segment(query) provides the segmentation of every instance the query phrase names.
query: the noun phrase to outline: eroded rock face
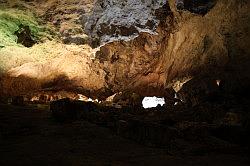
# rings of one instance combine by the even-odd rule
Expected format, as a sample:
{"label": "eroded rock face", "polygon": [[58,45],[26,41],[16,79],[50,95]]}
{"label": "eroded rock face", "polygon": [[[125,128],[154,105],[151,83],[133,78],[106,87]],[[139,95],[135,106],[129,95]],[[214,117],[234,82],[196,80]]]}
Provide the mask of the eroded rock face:
{"label": "eroded rock face", "polygon": [[[138,37],[129,41],[117,41],[102,46],[96,57],[104,65],[104,69],[107,73],[105,78],[110,87],[115,91],[127,89],[146,95],[163,95],[163,89],[171,86],[176,80],[180,80],[188,76],[194,77],[203,75],[215,79],[234,78],[235,72],[244,68],[240,75],[245,75],[249,69],[247,66],[236,67],[235,63],[240,63],[243,57],[249,62],[249,51],[248,47],[249,35],[246,35],[250,25],[246,24],[247,17],[249,3],[245,1],[218,1],[214,7],[205,15],[193,14],[185,10],[180,13],[176,10],[175,1],[169,1],[169,6],[166,5],[159,9],[161,18],[160,22],[155,32],[157,34],[140,33]],[[226,68],[234,68],[232,72],[225,71]],[[99,34],[99,36],[102,42],[103,34]]]}
{"label": "eroded rock face", "polygon": [[142,32],[150,33],[151,34],[155,34],[155,31],[160,21],[156,16],[157,14],[157,10],[163,6],[167,3],[165,0],[157,0],[153,1],[143,0],[136,1],[138,0],[98,0],[95,4],[93,12],[88,19],[85,25],[85,31],[94,39],[99,39],[101,45],[104,45],[105,43],[124,40],[125,41],[131,40],[138,36]]}
{"label": "eroded rock face", "polygon": [[[80,56],[82,49],[76,53],[72,52],[71,57],[63,56],[57,59],[49,60],[38,67],[33,67],[40,63],[30,65],[26,64],[8,71],[17,77],[24,76],[35,71],[42,72],[45,67],[57,66],[42,76],[47,79],[45,82],[52,82],[56,77],[46,77],[53,75],[57,72],[56,76],[63,74],[67,76],[67,81],[58,81],[61,87],[64,89],[79,91],[79,86],[83,95],[91,96],[98,96],[107,97],[115,93],[125,91],[135,92],[143,96],[166,96],[164,89],[171,88],[177,82],[187,78],[206,77],[216,80],[222,80],[224,87],[230,87],[230,91],[236,91],[244,89],[249,85],[250,62],[249,53],[250,55],[249,22],[249,1],[242,0],[236,1],[223,0],[217,1],[200,1],[194,4],[193,1],[184,1],[184,9],[178,12],[175,0],[163,1],[159,0],[155,1],[142,1],[129,0],[125,1],[115,0],[99,0],[95,2],[86,1],[88,8],[77,19],[79,24],[83,27],[82,32],[87,33],[92,47],[98,48],[88,52],[94,55],[96,50],[95,58],[90,58],[82,63],[80,59],[85,58]],[[10,88],[18,84],[15,77],[12,81],[3,81],[1,90],[7,93],[20,90]],[[38,89],[44,86],[44,82],[36,84],[26,83],[33,89]],[[195,12],[201,6],[206,8],[205,12]],[[77,69],[71,72],[71,69],[76,63]],[[28,88],[23,88],[22,93],[26,92]],[[21,70],[28,66],[28,70]],[[68,4],[69,5],[75,5],[80,3]],[[242,82],[240,88],[238,82]],[[70,36],[72,33],[65,33]],[[67,59],[71,63],[66,63]],[[58,87],[56,84],[53,88]],[[62,35],[66,31],[62,31]]]}
{"label": "eroded rock face", "polygon": [[[117,1],[116,3],[105,1],[106,6],[98,2],[96,8],[101,8],[104,6],[103,9],[98,11],[99,16],[97,17],[95,11],[92,16],[90,16],[89,21],[86,25],[87,33],[90,27],[94,28],[92,35],[99,40],[102,45],[99,52],[96,53],[96,58],[99,63],[103,64],[103,68],[106,73],[105,80],[111,89],[116,92],[137,89],[137,93],[145,95],[152,95],[152,92],[157,92],[161,94],[164,82],[162,75],[158,73],[154,73],[154,71],[157,67],[161,56],[161,51],[165,42],[165,38],[169,36],[170,30],[173,26],[173,15],[167,2],[165,1],[133,1],[131,0],[123,2]],[[132,10],[132,14],[129,14],[128,10]],[[103,24],[102,20],[106,20]]]}
{"label": "eroded rock face", "polygon": [[64,54],[57,57],[51,58],[42,62],[32,62],[21,65],[23,66],[16,67],[8,71],[8,73],[2,77],[0,87],[0,94],[5,95],[16,96],[22,94],[28,94],[40,90],[47,90],[58,91],[63,90],[86,94],[87,96],[91,96],[97,98],[102,98],[103,93],[105,94],[104,86],[106,87],[104,78],[105,72],[101,68],[99,64],[90,63],[92,62],[91,58],[88,53],[90,52],[91,48],[87,47],[66,46],[62,45],[63,46],[58,48],[61,49],[59,52]]}

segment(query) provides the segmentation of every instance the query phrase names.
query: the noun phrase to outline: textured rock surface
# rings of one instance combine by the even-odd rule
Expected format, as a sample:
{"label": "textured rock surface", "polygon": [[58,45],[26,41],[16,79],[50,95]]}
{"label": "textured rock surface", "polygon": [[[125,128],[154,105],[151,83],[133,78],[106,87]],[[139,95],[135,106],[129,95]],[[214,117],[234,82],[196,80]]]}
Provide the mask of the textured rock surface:
{"label": "textured rock surface", "polygon": [[[166,5],[161,9],[160,16],[162,19],[156,31],[157,35],[142,33],[136,38],[130,41],[123,41],[110,43],[103,46],[97,56],[104,65],[106,71],[108,71],[106,78],[106,82],[115,90],[122,89],[130,89],[149,95],[161,95],[163,89],[171,85],[176,80],[181,80],[185,77],[190,76],[206,75],[209,77],[224,79],[225,72],[229,78],[240,72],[243,75],[247,75],[249,68],[240,64],[243,59],[249,61],[249,35],[248,35],[249,25],[245,22],[249,22],[248,9],[249,3],[245,1],[218,1],[215,7],[210,10],[205,16],[193,14],[187,11],[180,13],[176,11],[174,0],[169,2],[171,10]],[[233,69],[229,72],[224,71],[225,67]],[[238,68],[234,64],[238,63]]]}
{"label": "textured rock surface", "polygon": [[63,46],[58,48],[63,55],[58,56],[60,57],[51,58],[42,62],[34,62],[26,63],[23,65],[9,70],[6,76],[2,77],[1,86],[1,94],[12,95],[10,96],[21,94],[29,93],[33,91],[39,90],[54,90],[59,91],[65,89],[69,91],[77,92],[81,93],[86,94],[90,97],[90,94],[99,94],[105,86],[104,75],[104,71],[100,69],[100,66],[91,63],[91,59],[88,54],[92,48],[82,46],[82,47],[76,49],[76,46]]}
{"label": "textured rock surface", "polygon": [[[8,76],[1,79],[1,94],[24,93],[29,89],[38,90],[48,82],[52,82],[60,75],[66,76],[68,81],[59,81],[53,88],[78,91],[88,96],[102,96],[103,98],[120,91],[132,91],[144,96],[164,96],[166,92],[164,90],[190,78],[201,76],[217,80],[222,80],[224,89],[231,92],[244,90],[249,84],[250,61],[249,57],[250,47],[249,31],[250,27],[249,9],[250,3],[244,0],[234,0],[206,1],[205,5],[209,10],[202,14],[193,10],[205,4],[193,5],[192,10],[186,7],[180,11],[176,10],[176,0],[162,1],[136,1],[132,0],[122,1],[107,0],[103,1],[53,1],[43,2],[39,1],[22,2],[23,6],[32,10],[57,29],[63,37],[71,36],[88,34],[90,44],[98,48],[84,51],[78,46],[73,49],[60,49],[57,58],[46,59],[46,62],[34,61],[23,64],[19,67],[15,66],[8,72]],[[184,1],[185,4],[192,4],[192,1]],[[36,3],[42,6],[41,9],[37,8]],[[31,77],[30,73],[37,73]],[[31,83],[34,79],[38,83]],[[79,59],[87,59],[82,61]]]}
{"label": "textured rock surface", "polygon": [[138,36],[142,32],[146,32],[151,34],[155,34],[155,31],[160,21],[156,16],[157,10],[167,3],[163,0],[149,1],[125,0],[100,0],[96,2],[92,12],[86,23],[85,29],[88,34],[93,38],[97,38],[100,40],[100,44],[103,45],[106,43],[116,41],[125,40],[131,40]]}

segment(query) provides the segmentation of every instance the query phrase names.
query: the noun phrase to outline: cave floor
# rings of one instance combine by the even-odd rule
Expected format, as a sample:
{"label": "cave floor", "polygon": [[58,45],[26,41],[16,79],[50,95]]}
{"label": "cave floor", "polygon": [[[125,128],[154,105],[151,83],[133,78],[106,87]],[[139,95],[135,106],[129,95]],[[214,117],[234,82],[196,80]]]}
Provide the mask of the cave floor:
{"label": "cave floor", "polygon": [[220,165],[237,166],[250,165],[250,159],[246,156],[222,154],[213,154],[198,156],[184,156],[180,155],[176,156],[169,154],[166,150],[157,148],[151,148],[117,136],[109,129],[98,126],[85,121],[78,121],[71,123],[56,123],[51,117],[47,106],[25,106],[21,107],[9,105],[0,105],[0,166],[17,165],[36,165],[34,166],[46,165],[101,165],[174,165],[172,166],[181,165],[194,165],[201,166],[206,165],[211,165],[215,166]]}

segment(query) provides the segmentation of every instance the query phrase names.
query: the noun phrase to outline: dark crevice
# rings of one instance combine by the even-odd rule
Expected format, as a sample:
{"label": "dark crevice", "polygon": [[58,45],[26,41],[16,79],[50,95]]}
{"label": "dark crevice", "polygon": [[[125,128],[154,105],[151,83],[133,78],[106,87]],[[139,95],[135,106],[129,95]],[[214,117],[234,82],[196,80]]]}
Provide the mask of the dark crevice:
{"label": "dark crevice", "polygon": [[215,5],[217,1],[218,0],[176,0],[177,9],[180,10],[187,10],[193,13],[200,14],[200,15],[204,15],[208,13]]}
{"label": "dark crevice", "polygon": [[21,44],[26,47],[32,47],[35,43],[36,45],[36,41],[35,41],[33,36],[32,34],[29,26],[23,25],[22,24],[18,27],[20,28],[14,33],[17,37],[17,43]]}

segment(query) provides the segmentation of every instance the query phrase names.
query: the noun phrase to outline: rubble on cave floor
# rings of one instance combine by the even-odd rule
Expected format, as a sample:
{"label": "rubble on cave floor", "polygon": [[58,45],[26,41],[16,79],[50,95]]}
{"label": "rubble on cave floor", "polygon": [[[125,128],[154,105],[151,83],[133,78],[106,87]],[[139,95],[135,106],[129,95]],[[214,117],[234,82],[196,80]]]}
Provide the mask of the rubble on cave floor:
{"label": "rubble on cave floor", "polygon": [[[249,165],[249,159],[246,153],[242,153],[242,150],[238,147],[215,137],[211,138],[204,135],[208,126],[204,123],[184,123],[179,127],[188,139],[185,140],[181,139],[177,139],[168,143],[173,145],[171,149],[160,146],[156,147],[148,142],[147,146],[140,144],[145,144],[145,142],[138,142],[141,137],[147,127],[150,133],[154,133],[156,137],[151,137],[151,140],[160,140],[163,135],[171,134],[175,138],[176,131],[169,127],[164,129],[160,126],[170,126],[174,123],[169,120],[160,124],[148,123],[145,121],[139,121],[131,116],[119,122],[119,130],[118,134],[112,130],[106,128],[104,124],[96,124],[81,120],[59,123],[54,121],[51,117],[49,108],[42,108],[35,105],[17,106],[0,104],[0,152],[1,156],[0,161],[0,165],[16,165],[17,160],[20,164],[29,165],[79,165],[102,165],[104,164],[111,165],[185,165],[190,166],[197,165],[223,165],[234,166],[238,165],[245,166]],[[126,119],[130,119],[128,124],[136,126],[133,131],[129,132],[128,138],[126,135],[127,123]],[[196,140],[206,137],[206,139],[198,141],[190,140],[190,136],[195,136]],[[210,140],[210,144],[205,145],[199,142]],[[95,119],[100,116],[95,117],[88,115]],[[164,131],[166,133],[159,133]]]}
{"label": "rubble on cave floor", "polygon": [[165,148],[172,154],[202,155],[211,153],[242,154],[248,154],[249,152],[250,139],[249,130],[249,116],[247,111],[242,111],[243,108],[248,107],[247,103],[240,103],[237,105],[227,105],[235,99],[223,99],[216,103],[206,102],[200,103],[194,106],[179,105],[175,106],[169,106],[146,109],[137,106],[137,107],[128,106],[121,108],[116,108],[102,105],[90,102],[76,101],[68,99],[63,99],[61,100],[52,102],[50,107],[53,117],[60,122],[71,122],[77,120],[84,120],[104,127],[108,127],[118,135],[128,139],[136,141],[137,143],[152,147]]}
{"label": "rubble on cave floor", "polygon": [[[0,124],[1,134],[0,140],[8,142],[8,138],[15,137],[15,139],[24,138],[26,147],[23,150],[25,154],[34,143],[28,139],[43,140],[40,144],[46,147],[52,142],[55,147],[50,153],[55,156],[62,142],[67,150],[74,151],[74,154],[81,154],[85,156],[98,157],[91,154],[82,154],[86,151],[93,151],[93,153],[103,153],[98,150],[99,146],[110,147],[115,142],[116,146],[120,147],[119,151],[124,156],[127,151],[125,147],[130,146],[141,147],[141,151],[134,150],[136,155],[142,155],[148,149],[152,149],[156,154],[156,158],[160,157],[159,150],[164,156],[164,164],[167,155],[175,158],[181,156],[190,157],[194,157],[195,161],[205,157],[214,160],[213,156],[224,156],[227,161],[232,157],[238,160],[237,164],[244,165],[248,164],[250,136],[249,133],[250,128],[249,104],[249,98],[245,97],[240,97],[235,94],[228,94],[215,86],[213,81],[203,86],[197,87],[195,92],[187,90],[195,84],[196,79],[183,86],[181,91],[183,102],[175,105],[171,102],[162,106],[158,106],[154,108],[144,108],[137,103],[144,98],[131,93],[119,93],[113,96],[113,101],[120,103],[123,100],[130,102],[119,107],[113,107],[116,105],[105,102],[94,102],[85,96],[67,92],[42,92],[34,94],[32,98],[37,97],[37,100],[32,102],[19,96],[13,98],[12,104],[0,105],[0,111],[1,119]],[[59,100],[55,99],[47,102],[46,96],[50,98],[60,96]],[[110,149],[106,149],[107,153],[115,156],[114,152]],[[78,140],[93,140],[85,142],[75,142]],[[129,98],[136,95],[138,100]],[[58,145],[53,140],[60,140]],[[212,90],[205,94],[207,88]],[[184,100],[188,97],[192,99],[190,101]],[[113,157],[110,161],[117,161]],[[217,100],[209,100],[214,97]],[[80,149],[77,147],[83,147],[86,149]],[[9,143],[15,148],[11,141]],[[47,150],[42,148],[44,153]],[[62,155],[67,155],[65,151]],[[76,148],[72,150],[71,146]],[[234,162],[230,163],[230,164],[235,165]],[[34,153],[35,156],[40,154]],[[51,158],[47,156],[44,158]]]}

